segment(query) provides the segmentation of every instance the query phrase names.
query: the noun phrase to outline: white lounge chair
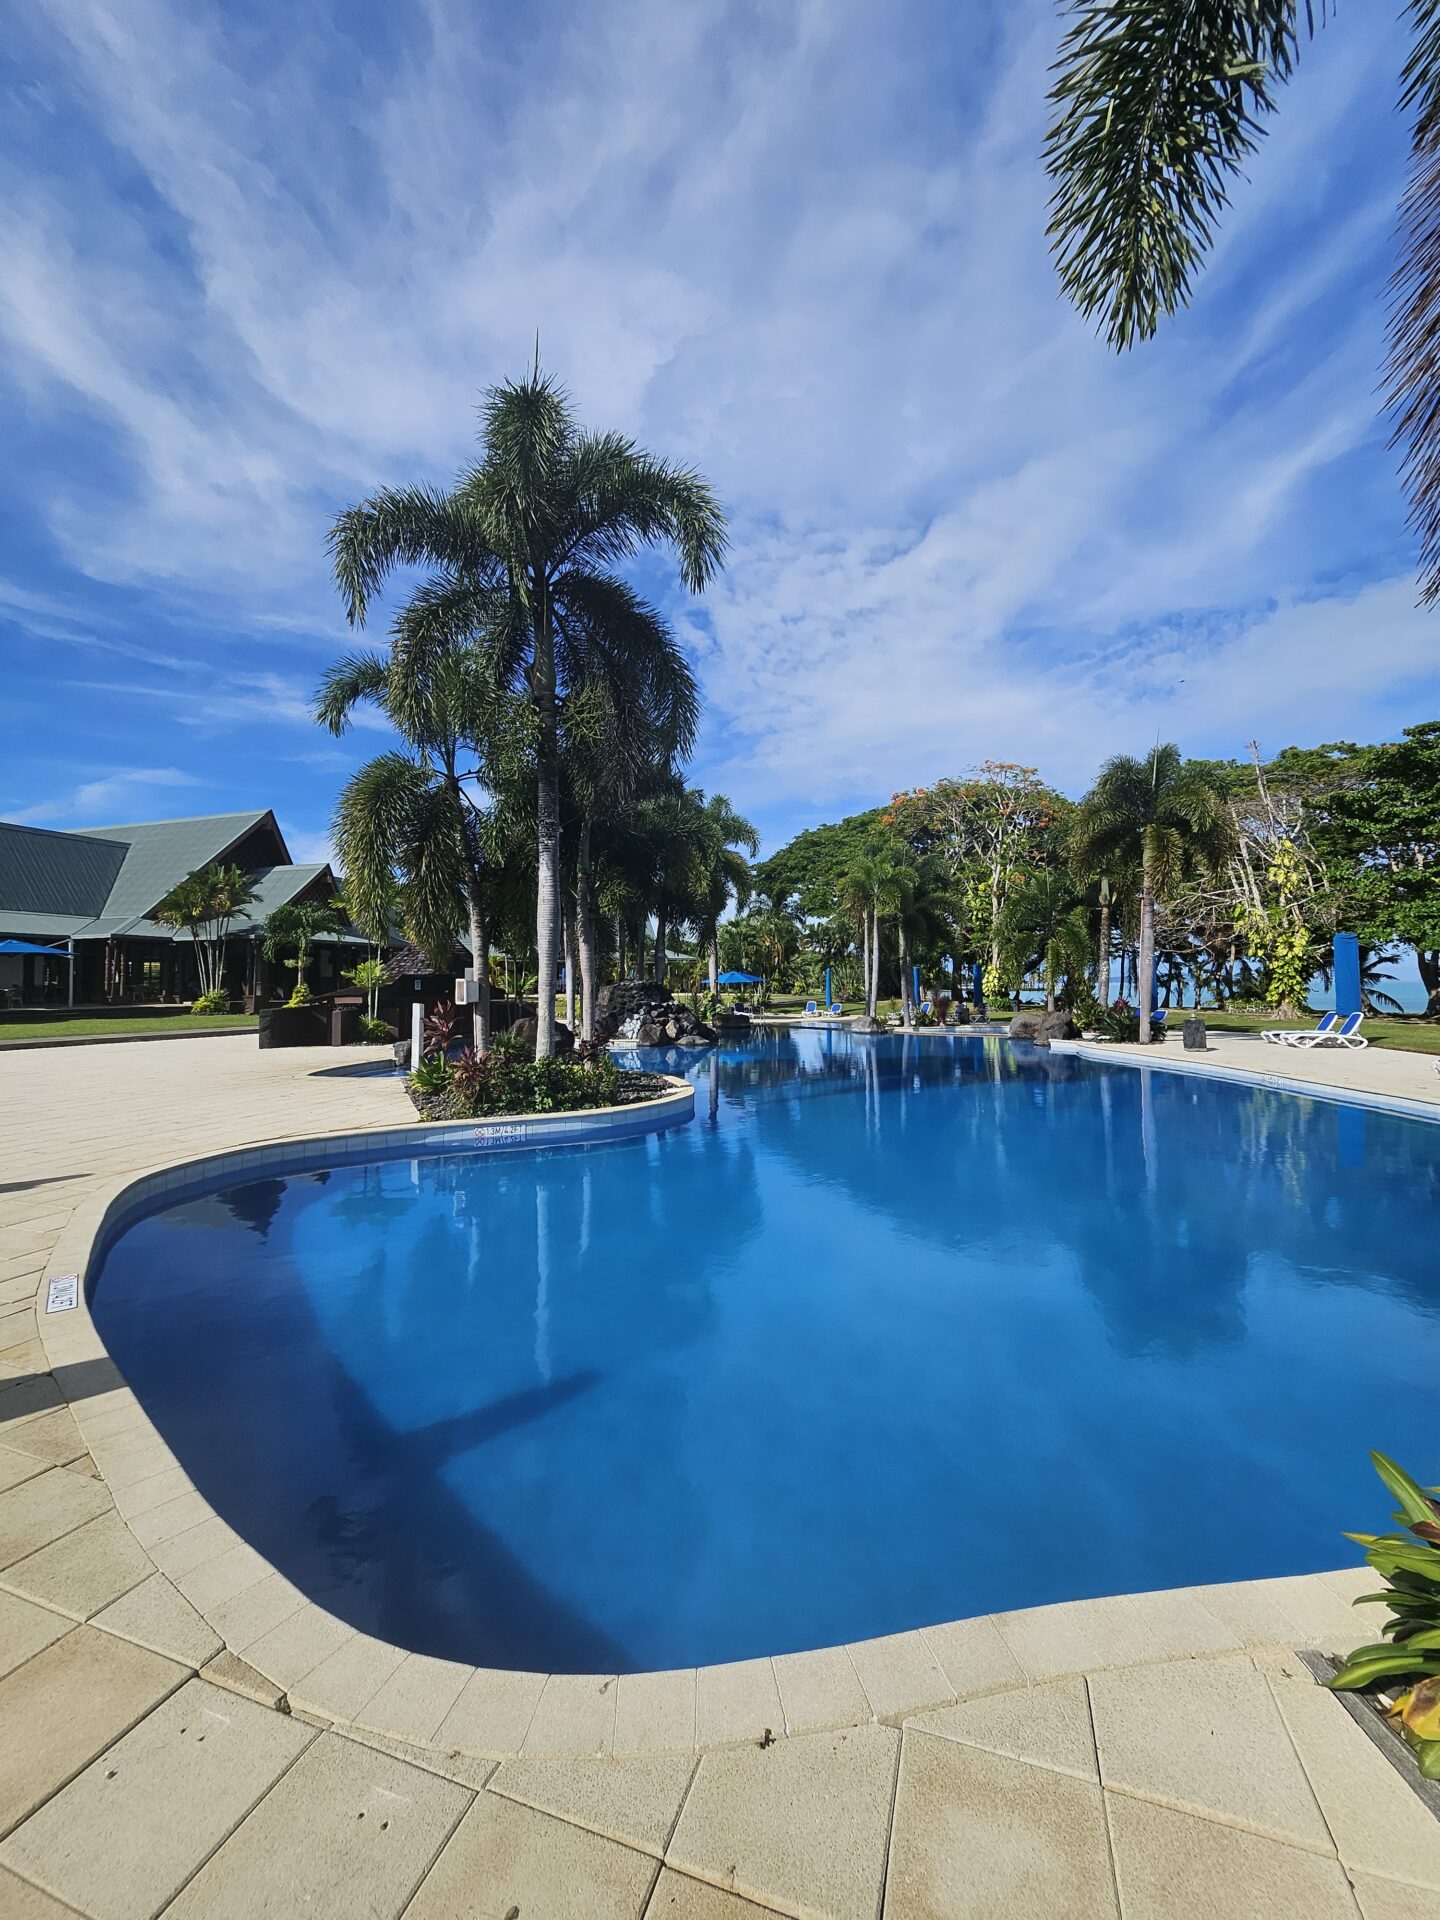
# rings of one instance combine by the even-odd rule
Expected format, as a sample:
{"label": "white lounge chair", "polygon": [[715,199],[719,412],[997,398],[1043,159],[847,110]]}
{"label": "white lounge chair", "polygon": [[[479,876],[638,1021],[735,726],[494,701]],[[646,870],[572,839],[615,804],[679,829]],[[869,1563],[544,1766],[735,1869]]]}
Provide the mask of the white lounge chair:
{"label": "white lounge chair", "polygon": [[1327,1012],[1321,1016],[1314,1029],[1305,1030],[1289,1029],[1262,1030],[1261,1038],[1268,1042],[1278,1044],[1287,1044],[1297,1036],[1307,1038],[1312,1036],[1329,1032],[1338,1022],[1340,1017],[1338,1012]]}
{"label": "white lounge chair", "polygon": [[1337,1046],[1349,1049],[1364,1049],[1369,1043],[1358,1031],[1363,1017],[1361,1013],[1356,1012],[1347,1015],[1339,1025],[1328,1030],[1291,1034],[1286,1044],[1306,1049],[1325,1046]]}
{"label": "white lounge chair", "polygon": [[806,1002],[804,1012],[806,1016],[816,1016],[819,1010],[817,1004],[813,998]]}

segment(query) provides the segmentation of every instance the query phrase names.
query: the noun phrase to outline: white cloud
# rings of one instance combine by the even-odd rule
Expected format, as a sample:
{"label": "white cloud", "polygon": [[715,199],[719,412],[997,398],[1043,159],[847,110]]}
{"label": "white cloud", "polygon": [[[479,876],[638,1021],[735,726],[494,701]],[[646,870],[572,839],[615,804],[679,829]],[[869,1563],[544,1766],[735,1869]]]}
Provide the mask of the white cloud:
{"label": "white cloud", "polygon": [[[731,565],[702,610],[673,603],[697,649],[712,711],[696,774],[753,809],[843,804],[995,754],[1080,781],[1100,755],[1161,727],[1200,751],[1252,733],[1336,732],[1349,714],[1392,725],[1410,698],[1434,697],[1424,618],[1409,607],[1399,500],[1373,418],[1381,252],[1399,166],[1387,113],[1399,36],[1388,26],[1339,18],[1311,48],[1233,205],[1195,307],[1146,348],[1116,361],[1058,297],[1045,243],[1044,94],[1058,27],[1048,0],[995,10],[784,0],[773,6],[621,0],[555,17],[489,13],[461,0],[415,0],[368,33],[343,9],[287,16],[282,32],[175,0],[48,0],[32,32],[43,93],[26,108],[35,141],[60,144],[78,120],[85,150],[0,169],[0,321],[12,380],[64,449],[77,414],[104,438],[103,462],[57,457],[26,481],[50,535],[79,576],[148,594],[186,630],[262,633],[274,649],[332,650],[342,638],[322,540],[332,510],[382,481],[442,477],[471,450],[476,391],[525,364],[535,333],[586,415],[699,464],[731,505]],[[71,605],[28,608],[32,630],[156,668],[161,684],[107,686],[201,734],[308,725],[309,671],[230,671],[170,683],[186,655],[87,612],[97,588]]]}
{"label": "white cloud", "polygon": [[113,767],[98,777],[81,781],[66,798],[5,811],[5,817],[14,822],[39,824],[62,820],[83,823],[107,817],[112,820],[134,806],[152,806],[154,790],[192,788],[205,784],[187,771],[172,766],[143,767]]}

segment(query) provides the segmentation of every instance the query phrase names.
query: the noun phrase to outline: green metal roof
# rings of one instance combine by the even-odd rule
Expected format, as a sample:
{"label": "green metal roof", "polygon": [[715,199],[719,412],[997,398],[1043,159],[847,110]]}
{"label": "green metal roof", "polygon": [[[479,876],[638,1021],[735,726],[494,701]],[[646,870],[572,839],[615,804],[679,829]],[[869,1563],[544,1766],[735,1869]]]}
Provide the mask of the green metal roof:
{"label": "green metal roof", "polygon": [[104,910],[127,854],[126,845],[105,837],[75,835],[18,824],[0,823],[0,914],[9,919],[14,913],[89,918]]}
{"label": "green metal roof", "polygon": [[301,896],[331,872],[326,863],[255,862],[254,853],[289,853],[272,812],[256,811],[59,832],[0,822],[0,935],[94,940],[121,937],[161,940],[190,938],[188,931],[162,926],[148,917],[155,906],[185,874],[216,862],[229,864],[238,850],[259,898],[233,922],[236,933],[251,931],[279,906]]}
{"label": "green metal roof", "polygon": [[[273,828],[281,853],[288,852],[270,811],[257,811],[74,830],[74,837],[125,843],[127,852],[106,900],[92,911],[113,922],[146,916],[174,885],[195,869],[220,861],[252,831],[267,826]],[[96,930],[98,937],[122,930],[118,924]]]}

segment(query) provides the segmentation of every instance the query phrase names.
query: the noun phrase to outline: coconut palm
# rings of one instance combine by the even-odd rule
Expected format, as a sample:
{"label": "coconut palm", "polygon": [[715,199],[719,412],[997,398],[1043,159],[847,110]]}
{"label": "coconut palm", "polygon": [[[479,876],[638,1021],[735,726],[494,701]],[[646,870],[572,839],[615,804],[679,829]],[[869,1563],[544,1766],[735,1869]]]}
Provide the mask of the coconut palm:
{"label": "coconut palm", "polygon": [[1082,867],[1098,871],[1109,865],[1135,860],[1140,867],[1138,989],[1141,1040],[1149,1039],[1153,994],[1155,900],[1193,873],[1217,871],[1233,848],[1234,829],[1223,788],[1212,768],[1184,761],[1175,744],[1158,745],[1143,760],[1121,755],[1107,761],[1078,811],[1072,831],[1073,854]]}
{"label": "coconut palm", "polygon": [[434,596],[456,622],[489,635],[498,674],[530,700],[535,720],[537,859],[537,1058],[553,1051],[556,936],[559,913],[561,710],[574,688],[591,681],[669,690],[673,736],[682,752],[691,744],[698,710],[693,678],[667,627],[612,569],[645,547],[670,547],[686,587],[699,593],[719,568],[725,547],[724,514],[698,474],[644,452],[620,434],[582,431],[563,391],[538,367],[527,378],[490,389],[481,407],[482,454],[446,493],[423,487],[386,490],[338,516],[330,540],[335,576],[352,624],[361,624],[375,595],[396,565],[434,568]]}
{"label": "coconut palm", "polygon": [[1009,897],[995,928],[1003,971],[1016,983],[1038,968],[1043,975],[1046,1011],[1054,1011],[1059,981],[1080,979],[1088,970],[1092,959],[1091,932],[1086,911],[1068,877],[1058,870],[1042,870]]}
{"label": "coconut palm", "polygon": [[699,881],[692,919],[697,936],[708,957],[708,979],[711,996],[718,995],[719,951],[718,932],[720,919],[730,904],[743,911],[753,892],[753,878],[747,854],[752,857],[759,851],[759,837],[753,825],[735,810],[726,796],[716,793],[707,802],[698,790],[691,790],[695,806],[698,847],[697,876]]}
{"label": "coconut palm", "polygon": [[[1227,199],[1298,56],[1301,7],[1291,0],[1071,0],[1072,21],[1060,48],[1046,158],[1055,185],[1049,225],[1062,286],[1082,314],[1101,323],[1111,344],[1120,350],[1154,334],[1160,319],[1185,304]],[[1385,404],[1392,410],[1421,558],[1422,598],[1433,603],[1440,594],[1440,7],[1435,0],[1404,0],[1414,39],[1401,78],[1400,109],[1412,117],[1412,167],[1401,210],[1401,260],[1392,280]],[[1304,19],[1311,32],[1329,11],[1306,0]]]}

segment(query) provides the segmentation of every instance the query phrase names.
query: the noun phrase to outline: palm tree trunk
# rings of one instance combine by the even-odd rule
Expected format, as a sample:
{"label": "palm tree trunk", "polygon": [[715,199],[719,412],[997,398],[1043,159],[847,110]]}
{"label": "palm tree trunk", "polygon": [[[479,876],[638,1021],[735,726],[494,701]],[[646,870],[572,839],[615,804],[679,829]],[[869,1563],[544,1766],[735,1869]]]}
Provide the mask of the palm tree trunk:
{"label": "palm tree trunk", "polygon": [[1147,833],[1143,852],[1139,950],[1137,958],[1137,1002],[1139,1018],[1139,1038],[1142,1044],[1150,1040],[1150,1016],[1153,1008],[1154,940],[1152,851]]}
{"label": "palm tree trunk", "polygon": [[626,929],[624,917],[617,914],[615,920],[617,981],[625,981],[627,956],[626,943]]}
{"label": "palm tree trunk", "polygon": [[869,923],[868,912],[864,912],[862,918],[862,998],[867,1014],[869,1010],[870,956]]}
{"label": "palm tree trunk", "polygon": [[1054,1012],[1056,1008],[1056,995],[1055,984],[1058,954],[1054,943],[1046,946],[1043,960],[1045,979],[1045,1009],[1047,1013]]}
{"label": "palm tree trunk", "polygon": [[1440,951],[1426,947],[1416,949],[1416,961],[1422,984],[1426,990],[1427,1002],[1423,1017],[1427,1021],[1440,1020]]}
{"label": "palm tree trunk", "polygon": [[488,1050],[490,1039],[490,1004],[488,958],[488,928],[480,891],[472,873],[467,875],[467,907],[469,926],[469,942],[477,989],[477,997],[472,1010],[472,1044],[476,1054],[483,1054]]}
{"label": "palm tree trunk", "polygon": [[910,971],[908,938],[902,921],[898,928],[898,939],[902,1011],[902,1024],[907,1028],[914,1024],[914,1004]]}
{"label": "palm tree trunk", "polygon": [[560,822],[557,690],[553,627],[547,590],[541,581],[534,616],[534,645],[532,694],[538,717],[537,772],[537,892],[536,915],[537,997],[536,1059],[550,1057],[555,1045],[555,1005],[556,939],[559,897]]}
{"label": "palm tree trunk", "polygon": [[595,980],[595,926],[591,853],[591,822],[586,818],[581,824],[577,862],[576,910],[576,937],[578,946],[581,996],[580,1039],[588,1041],[594,1038]]}
{"label": "palm tree trunk", "polygon": [[880,963],[880,921],[878,907],[872,910],[871,951],[871,977],[867,992],[867,1013],[871,1019],[877,1018]]}
{"label": "palm tree trunk", "polygon": [[562,902],[562,945],[565,985],[565,1024],[573,1035],[575,1031],[575,987],[576,965],[575,912],[574,900],[567,895]]}
{"label": "palm tree trunk", "polygon": [[668,933],[667,911],[665,902],[661,901],[657,906],[653,972],[653,978],[657,984],[664,985],[666,976]]}
{"label": "palm tree trunk", "polygon": [[1096,996],[1101,1007],[1108,1007],[1110,1000],[1111,905],[1107,889],[1101,896],[1097,968]]}
{"label": "palm tree trunk", "polygon": [[709,990],[712,998],[718,998],[719,955],[718,942],[718,927],[712,926],[709,939]]}

